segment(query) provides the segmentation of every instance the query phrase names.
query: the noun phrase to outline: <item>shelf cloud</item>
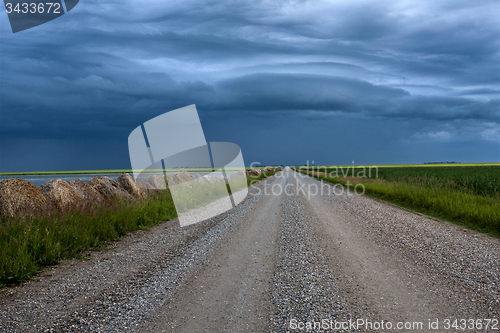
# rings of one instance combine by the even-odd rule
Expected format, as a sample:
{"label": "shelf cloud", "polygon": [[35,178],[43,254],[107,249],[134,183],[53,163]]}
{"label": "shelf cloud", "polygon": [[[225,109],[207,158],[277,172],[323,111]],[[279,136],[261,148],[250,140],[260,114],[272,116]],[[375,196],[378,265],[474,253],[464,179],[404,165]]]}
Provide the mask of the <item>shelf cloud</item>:
{"label": "shelf cloud", "polygon": [[[126,143],[128,133],[143,122],[165,112],[196,103],[208,141],[236,142],[245,152],[246,160],[266,163],[301,164],[313,159],[324,164],[350,163],[354,158],[361,163],[415,163],[431,161],[500,162],[500,22],[498,1],[465,2],[377,1],[172,1],[99,0],[82,2],[68,14],[41,26],[13,34],[6,19],[0,22],[1,171],[122,168],[129,167]],[[332,145],[343,145],[332,151]]]}

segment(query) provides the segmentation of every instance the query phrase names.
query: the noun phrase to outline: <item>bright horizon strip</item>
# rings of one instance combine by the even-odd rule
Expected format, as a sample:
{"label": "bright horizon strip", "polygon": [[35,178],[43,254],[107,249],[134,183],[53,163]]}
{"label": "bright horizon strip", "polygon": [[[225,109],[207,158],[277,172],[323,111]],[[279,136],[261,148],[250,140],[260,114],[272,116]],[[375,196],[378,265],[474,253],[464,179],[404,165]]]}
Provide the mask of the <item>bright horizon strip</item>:
{"label": "bright horizon strip", "polygon": [[[330,167],[334,166],[339,167],[407,167],[457,167],[480,166],[500,166],[500,162],[493,162],[489,163],[453,163],[423,164],[396,164],[392,165],[388,164],[378,165],[367,165],[369,164],[361,165],[310,165],[307,167]],[[130,169],[111,169],[109,170],[91,170],[57,171],[16,172],[4,172],[0,173],[0,176],[21,175],[28,175],[73,174],[83,174],[116,173],[130,173],[134,171]],[[260,166],[258,167],[245,167],[246,170],[267,168],[268,167],[278,167],[276,166]],[[168,169],[174,171],[208,170],[210,169]],[[150,173],[163,171],[159,169],[152,171]],[[295,165],[294,167],[308,166],[306,165]]]}

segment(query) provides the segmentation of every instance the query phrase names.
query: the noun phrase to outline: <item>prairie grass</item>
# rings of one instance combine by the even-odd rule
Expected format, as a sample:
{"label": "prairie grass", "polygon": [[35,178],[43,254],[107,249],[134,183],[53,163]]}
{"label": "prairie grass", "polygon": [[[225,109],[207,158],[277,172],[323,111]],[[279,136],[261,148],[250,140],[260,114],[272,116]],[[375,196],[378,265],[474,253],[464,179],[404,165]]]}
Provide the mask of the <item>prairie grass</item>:
{"label": "prairie grass", "polygon": [[381,179],[390,181],[405,182],[411,184],[420,184],[427,187],[443,187],[452,190],[456,190],[478,195],[495,197],[500,196],[500,166],[436,166],[432,167],[428,166],[424,167],[419,166],[413,167],[382,167],[372,166],[368,167],[360,166],[337,167],[331,166],[318,167],[314,166],[309,168],[300,167],[300,170],[317,171],[327,173],[331,176],[345,177],[349,176],[361,178]]}
{"label": "prairie grass", "polygon": [[409,184],[415,184],[427,187],[437,187],[484,196],[496,197],[500,197],[500,166],[472,166],[468,167],[420,167],[398,168],[381,168],[378,172],[378,178],[390,181],[406,182]]}
{"label": "prairie grass", "polygon": [[155,197],[138,204],[129,204],[117,201],[111,204],[100,207],[93,207],[89,206],[78,209],[74,209],[67,213],[50,214],[44,217],[35,217],[28,221],[22,221],[18,219],[0,222],[0,283],[16,282],[29,279],[47,265],[53,264],[62,259],[76,257],[82,251],[101,246],[104,241],[116,239],[128,232],[145,228],[177,216],[171,196],[167,190]]}

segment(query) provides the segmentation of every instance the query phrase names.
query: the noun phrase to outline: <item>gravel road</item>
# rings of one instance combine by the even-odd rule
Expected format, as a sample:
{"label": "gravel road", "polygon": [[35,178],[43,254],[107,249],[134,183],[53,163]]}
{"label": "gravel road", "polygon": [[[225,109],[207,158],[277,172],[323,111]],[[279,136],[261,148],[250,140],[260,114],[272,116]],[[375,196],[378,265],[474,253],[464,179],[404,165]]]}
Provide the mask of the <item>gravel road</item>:
{"label": "gravel road", "polygon": [[437,221],[364,196],[353,194],[288,169],[251,187],[249,196],[234,209],[204,222],[181,228],[177,220],[165,222],[147,231],[135,232],[110,245],[108,252],[91,252],[87,260],[67,260],[42,273],[39,278],[9,289],[0,296],[0,332],[334,332],[500,332],[500,302],[500,240],[444,222]]}

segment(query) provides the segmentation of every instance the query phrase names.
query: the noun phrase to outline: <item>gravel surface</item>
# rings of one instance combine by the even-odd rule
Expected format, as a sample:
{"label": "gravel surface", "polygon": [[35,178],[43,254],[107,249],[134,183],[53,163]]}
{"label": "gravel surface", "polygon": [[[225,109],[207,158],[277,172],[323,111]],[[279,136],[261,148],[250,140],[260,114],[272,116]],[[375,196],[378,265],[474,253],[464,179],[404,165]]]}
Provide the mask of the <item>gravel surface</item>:
{"label": "gravel surface", "polygon": [[[331,186],[288,169],[251,187],[248,199],[230,211],[204,222],[181,228],[177,220],[165,222],[151,229],[130,234],[124,240],[110,244],[108,252],[92,252],[87,260],[67,260],[44,272],[38,279],[10,288],[0,296],[0,332],[301,332],[293,325],[324,324],[308,331],[386,332],[395,330],[374,329],[364,326],[327,328],[323,325],[348,324],[359,320],[388,323],[423,322],[423,329],[399,331],[428,331],[429,321],[439,320],[439,332],[463,331],[445,328],[445,319],[500,319],[500,240],[447,223],[434,220],[364,196],[331,193]],[[467,332],[500,332],[500,322],[495,330],[466,329]],[[323,188],[323,193],[307,192],[315,188]]]}
{"label": "gravel surface", "polygon": [[[346,321],[350,319],[350,315],[347,304],[341,294],[323,250],[318,244],[316,235],[310,224],[311,218],[302,200],[298,199],[295,191],[289,191],[290,195],[285,196],[280,216],[280,233],[278,257],[273,282],[272,302],[276,307],[275,313],[271,317],[269,331],[276,332],[284,332],[294,318],[299,322],[318,321],[324,319]],[[292,183],[290,178],[287,183]]]}

